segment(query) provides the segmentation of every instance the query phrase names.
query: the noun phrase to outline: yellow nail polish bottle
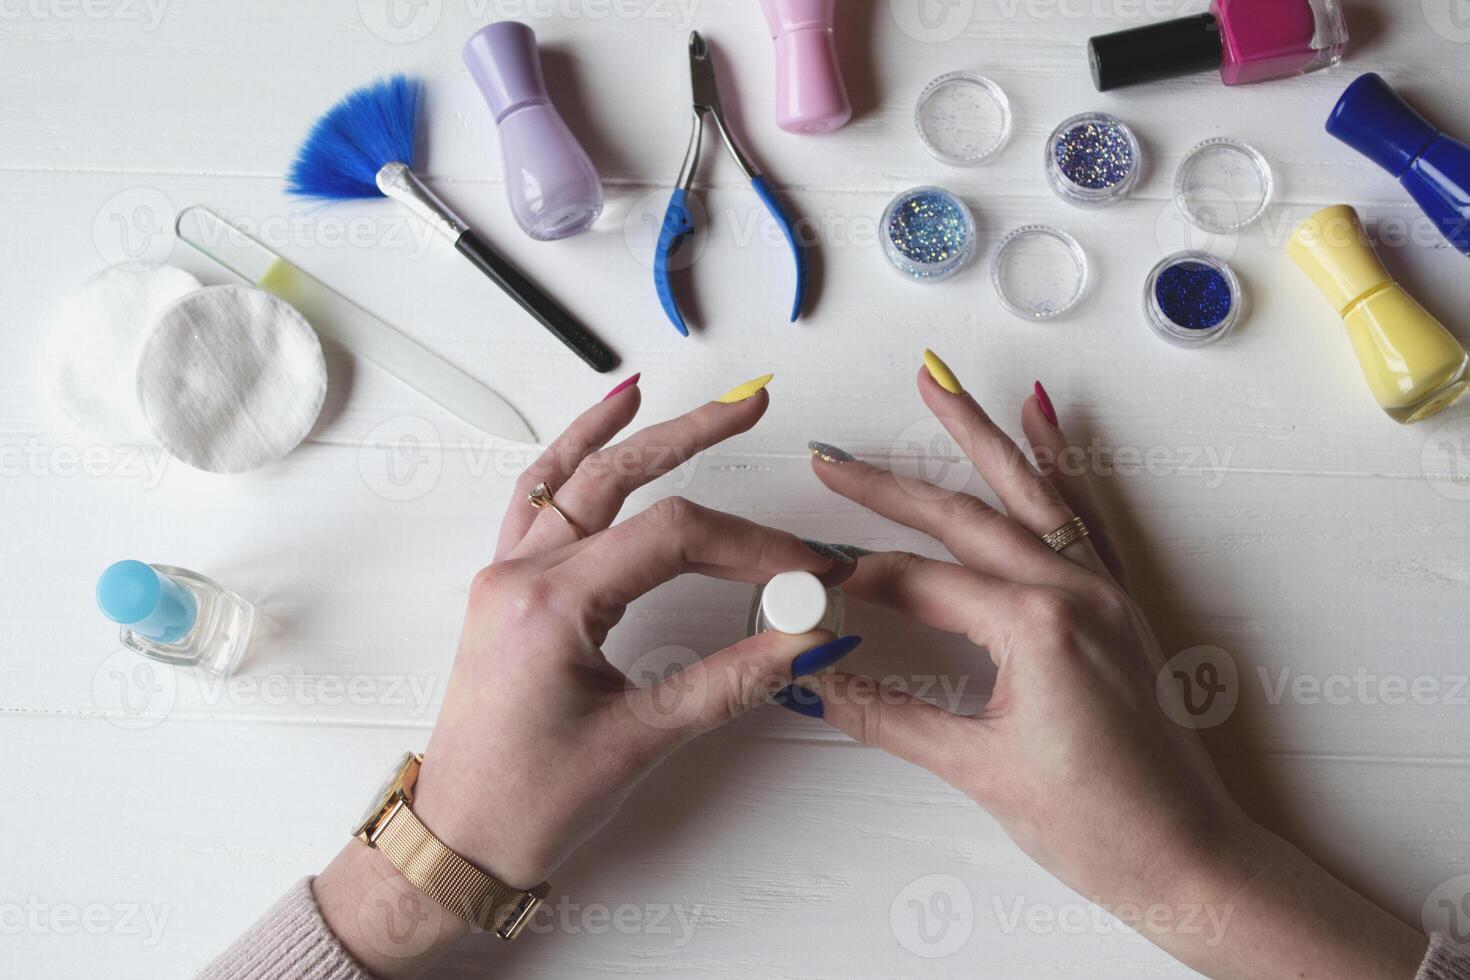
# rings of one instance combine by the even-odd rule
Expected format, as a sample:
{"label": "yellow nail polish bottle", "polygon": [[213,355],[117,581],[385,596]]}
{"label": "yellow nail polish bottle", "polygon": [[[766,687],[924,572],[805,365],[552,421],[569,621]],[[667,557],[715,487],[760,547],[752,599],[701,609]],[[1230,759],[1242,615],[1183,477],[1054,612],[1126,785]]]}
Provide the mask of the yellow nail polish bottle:
{"label": "yellow nail polish bottle", "polygon": [[1327,297],[1341,315],[1370,388],[1385,411],[1398,422],[1407,424],[1423,420],[1450,406],[1470,389],[1470,357],[1457,339],[1390,276],[1375,253],[1355,209],[1343,204],[1316,212],[1293,232],[1286,251]]}

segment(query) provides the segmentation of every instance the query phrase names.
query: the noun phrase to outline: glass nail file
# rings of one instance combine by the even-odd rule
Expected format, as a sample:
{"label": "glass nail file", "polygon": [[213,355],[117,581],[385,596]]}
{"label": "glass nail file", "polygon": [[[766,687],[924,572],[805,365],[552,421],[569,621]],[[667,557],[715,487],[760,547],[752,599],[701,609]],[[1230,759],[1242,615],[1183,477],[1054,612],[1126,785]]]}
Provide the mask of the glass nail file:
{"label": "glass nail file", "polygon": [[315,278],[207,208],[195,206],[182,210],[175,225],[178,237],[231,272],[294,305],[321,336],[374,363],[450,413],[490,435],[521,443],[536,443],[535,434],[518,412],[502,397],[470,375]]}

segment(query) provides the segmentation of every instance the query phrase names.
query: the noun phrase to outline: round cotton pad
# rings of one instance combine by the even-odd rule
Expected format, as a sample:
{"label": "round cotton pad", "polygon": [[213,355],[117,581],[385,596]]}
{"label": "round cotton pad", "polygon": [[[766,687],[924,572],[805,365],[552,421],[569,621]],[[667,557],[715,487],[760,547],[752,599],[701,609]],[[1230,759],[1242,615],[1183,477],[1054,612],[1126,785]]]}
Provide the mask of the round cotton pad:
{"label": "round cotton pad", "polygon": [[326,391],[325,361],[318,338],[304,318],[288,303],[270,294],[247,286],[220,286],[203,289],[181,299],[164,312],[145,345],[137,368],[136,389],[138,402],[159,443],[182,462],[209,472],[236,473],[258,468],[291,452],[309,433],[322,408]]}
{"label": "round cotton pad", "polygon": [[151,444],[154,439],[138,408],[135,390],[136,369],[140,351],[159,315],[177,300],[201,287],[199,281],[185,271],[169,266],[112,266],[89,279],[62,303],[53,319],[48,340],[51,386],[58,404],[77,426],[99,438],[115,443]]}

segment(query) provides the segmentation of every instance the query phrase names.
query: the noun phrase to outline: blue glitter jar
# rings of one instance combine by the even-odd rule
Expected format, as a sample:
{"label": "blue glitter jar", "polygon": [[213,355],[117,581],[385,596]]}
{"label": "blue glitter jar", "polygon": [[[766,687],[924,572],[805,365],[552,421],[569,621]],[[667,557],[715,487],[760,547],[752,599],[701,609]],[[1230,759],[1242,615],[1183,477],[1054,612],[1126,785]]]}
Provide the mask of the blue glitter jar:
{"label": "blue glitter jar", "polygon": [[1149,324],[1157,335],[1169,343],[1182,347],[1201,347],[1217,342],[1229,333],[1239,321],[1243,313],[1244,299],[1238,278],[1228,264],[1209,253],[1187,250],[1166,258],[1153,269],[1146,281],[1144,303]]}
{"label": "blue glitter jar", "polygon": [[965,266],[975,254],[977,234],[973,216],[963,201],[950,192],[939,187],[927,186],[906,191],[893,200],[882,216],[880,230],[884,252],[893,267],[906,277],[918,282],[934,282],[949,278]]}
{"label": "blue glitter jar", "polygon": [[1118,118],[1105,113],[1087,113],[1068,118],[1054,130],[1046,145],[1046,175],[1051,188],[1064,201],[1082,208],[1099,208],[1111,205],[1129,194],[1139,179],[1142,162],[1141,148],[1132,130]]}

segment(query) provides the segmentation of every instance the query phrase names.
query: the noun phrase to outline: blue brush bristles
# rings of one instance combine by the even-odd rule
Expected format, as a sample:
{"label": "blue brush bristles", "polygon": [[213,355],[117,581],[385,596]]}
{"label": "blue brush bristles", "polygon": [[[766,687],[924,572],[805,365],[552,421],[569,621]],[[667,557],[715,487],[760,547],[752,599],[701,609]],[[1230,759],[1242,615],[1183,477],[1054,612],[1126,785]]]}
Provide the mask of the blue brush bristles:
{"label": "blue brush bristles", "polygon": [[422,83],[398,74],[350,92],[313,126],[288,175],[288,191],[297,196],[330,200],[342,200],[382,196],[375,179],[381,167],[396,161],[412,168]]}

